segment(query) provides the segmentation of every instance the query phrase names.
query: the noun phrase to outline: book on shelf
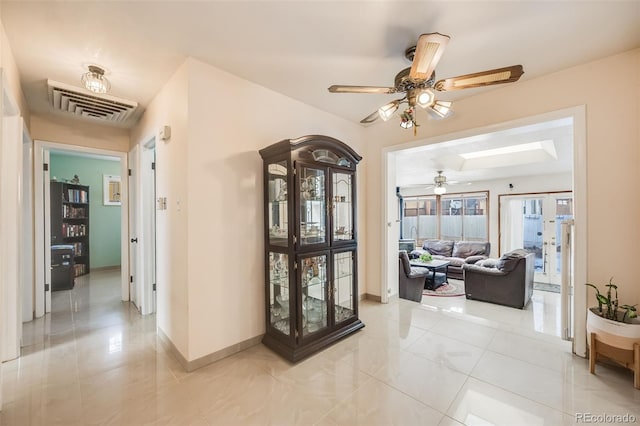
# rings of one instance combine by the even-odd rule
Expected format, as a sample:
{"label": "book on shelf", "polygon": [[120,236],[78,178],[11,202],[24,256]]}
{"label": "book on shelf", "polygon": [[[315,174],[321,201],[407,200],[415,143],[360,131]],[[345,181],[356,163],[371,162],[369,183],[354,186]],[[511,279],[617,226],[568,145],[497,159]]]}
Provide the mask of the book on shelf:
{"label": "book on shelf", "polygon": [[75,237],[86,236],[87,232],[86,233],[87,227],[85,224],[74,224],[62,223],[62,235],[65,237]]}
{"label": "book on shelf", "polygon": [[63,218],[68,219],[83,219],[87,218],[87,212],[85,207],[75,207],[65,204],[63,207]]}
{"label": "book on shelf", "polygon": [[75,203],[88,203],[88,194],[86,190],[72,189],[68,189],[67,191],[66,198],[64,201]]}

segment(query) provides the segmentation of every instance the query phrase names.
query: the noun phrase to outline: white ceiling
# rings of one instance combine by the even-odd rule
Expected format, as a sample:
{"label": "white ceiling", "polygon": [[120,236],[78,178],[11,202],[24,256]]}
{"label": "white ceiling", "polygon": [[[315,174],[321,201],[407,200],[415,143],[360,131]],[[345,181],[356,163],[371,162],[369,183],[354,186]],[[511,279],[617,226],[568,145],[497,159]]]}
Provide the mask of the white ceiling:
{"label": "white ceiling", "polygon": [[[104,66],[112,83],[112,95],[136,101],[145,107],[186,57],[191,56],[266,87],[355,122],[395,97],[391,95],[329,94],[326,88],[333,84],[392,85],[395,74],[410,64],[402,55],[421,33],[438,32],[452,36],[436,71],[440,79],[515,64],[524,65],[524,80],[640,46],[640,1],[495,1],[415,1],[217,1],[115,1],[47,2],[2,0],[0,14],[20,71],[25,94],[31,109],[37,112],[47,112],[45,80],[50,79],[77,86],[88,63]],[[490,89],[470,89],[461,92],[440,94],[439,99],[452,100]]]}
{"label": "white ceiling", "polygon": [[[0,15],[16,59],[29,107],[37,113],[51,112],[47,102],[46,79],[78,86],[88,63],[104,67],[113,86],[110,95],[132,100],[145,107],[188,55],[355,123],[398,95],[330,94],[326,89],[333,84],[392,86],[396,73],[410,65],[403,55],[421,33],[440,32],[452,38],[436,70],[438,79],[516,64],[524,65],[523,81],[640,46],[640,1],[338,1],[147,1],[0,1]],[[399,185],[431,183],[436,170],[442,169],[449,180],[474,181],[526,175],[566,172],[571,168],[571,126],[553,123],[475,137],[471,146],[468,139],[416,149],[398,155]],[[461,152],[548,139],[555,140],[558,159],[542,163],[462,170],[455,166]],[[455,100],[494,88],[484,88],[437,94],[440,100]]]}
{"label": "white ceiling", "polygon": [[[544,122],[450,141],[403,150],[396,153],[396,185],[402,187],[418,186],[433,184],[433,180],[438,170],[442,170],[448,181],[456,181],[460,183],[484,181],[513,177],[558,174],[571,172],[573,159],[573,124],[570,118]],[[552,141],[554,152],[553,158],[542,158],[532,154],[531,152],[501,156],[493,161],[488,161],[483,165],[476,165],[468,169],[461,154],[530,143],[540,141]]]}

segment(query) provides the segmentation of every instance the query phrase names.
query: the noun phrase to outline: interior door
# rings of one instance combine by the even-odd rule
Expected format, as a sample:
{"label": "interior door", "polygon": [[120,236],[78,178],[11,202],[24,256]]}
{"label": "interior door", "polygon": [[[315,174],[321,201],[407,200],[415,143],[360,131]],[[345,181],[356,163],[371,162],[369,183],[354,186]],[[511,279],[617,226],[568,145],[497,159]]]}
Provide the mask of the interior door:
{"label": "interior door", "polygon": [[51,231],[50,188],[50,174],[49,170],[50,160],[50,154],[49,149],[45,149],[43,153],[43,163],[47,165],[43,173],[43,193],[44,221],[44,285],[44,312],[47,313],[51,312]]}
{"label": "interior door", "polygon": [[141,213],[140,217],[141,223],[141,264],[143,278],[140,280],[143,288],[142,292],[143,298],[141,313],[144,315],[156,312],[156,240],[155,175],[156,164],[155,153],[155,145],[152,143],[143,149],[142,154],[141,169],[139,173],[141,182]]}
{"label": "interior door", "polygon": [[138,145],[128,153],[129,180],[128,184],[129,208],[129,272],[130,276],[129,293],[129,300],[134,303],[139,311],[141,308],[140,282],[138,282],[140,278],[138,261],[138,217],[137,213],[139,207],[137,201],[138,187]]}

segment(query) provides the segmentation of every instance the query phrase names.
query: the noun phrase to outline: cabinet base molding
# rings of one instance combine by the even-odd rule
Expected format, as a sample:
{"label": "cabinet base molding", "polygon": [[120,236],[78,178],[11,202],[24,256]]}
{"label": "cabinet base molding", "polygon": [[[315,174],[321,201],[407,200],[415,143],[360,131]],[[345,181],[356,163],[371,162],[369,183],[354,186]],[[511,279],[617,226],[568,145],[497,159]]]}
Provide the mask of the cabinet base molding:
{"label": "cabinet base molding", "polygon": [[341,339],[361,329],[365,326],[358,318],[352,323],[337,330],[321,338],[318,338],[315,342],[296,347],[291,347],[269,334],[265,334],[262,343],[266,346],[286,359],[294,363],[318,352]]}
{"label": "cabinet base molding", "polygon": [[260,343],[262,335],[257,336],[238,343],[201,357],[189,362],[159,327],[157,331],[158,336],[162,344],[167,350],[173,354],[176,359],[186,372],[190,372],[247,349]]}

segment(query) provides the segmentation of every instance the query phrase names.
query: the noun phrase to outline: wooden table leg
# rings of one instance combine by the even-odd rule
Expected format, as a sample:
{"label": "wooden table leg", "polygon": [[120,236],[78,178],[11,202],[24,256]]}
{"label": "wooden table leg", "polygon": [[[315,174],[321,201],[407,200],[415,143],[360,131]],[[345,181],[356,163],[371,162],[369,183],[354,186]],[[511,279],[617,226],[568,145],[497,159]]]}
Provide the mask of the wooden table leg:
{"label": "wooden table leg", "polygon": [[634,343],[634,386],[636,389],[640,389],[640,343]]}
{"label": "wooden table leg", "polygon": [[595,333],[590,333],[590,338],[589,359],[589,369],[591,374],[595,374],[595,367],[597,354],[596,349],[596,338]]}

